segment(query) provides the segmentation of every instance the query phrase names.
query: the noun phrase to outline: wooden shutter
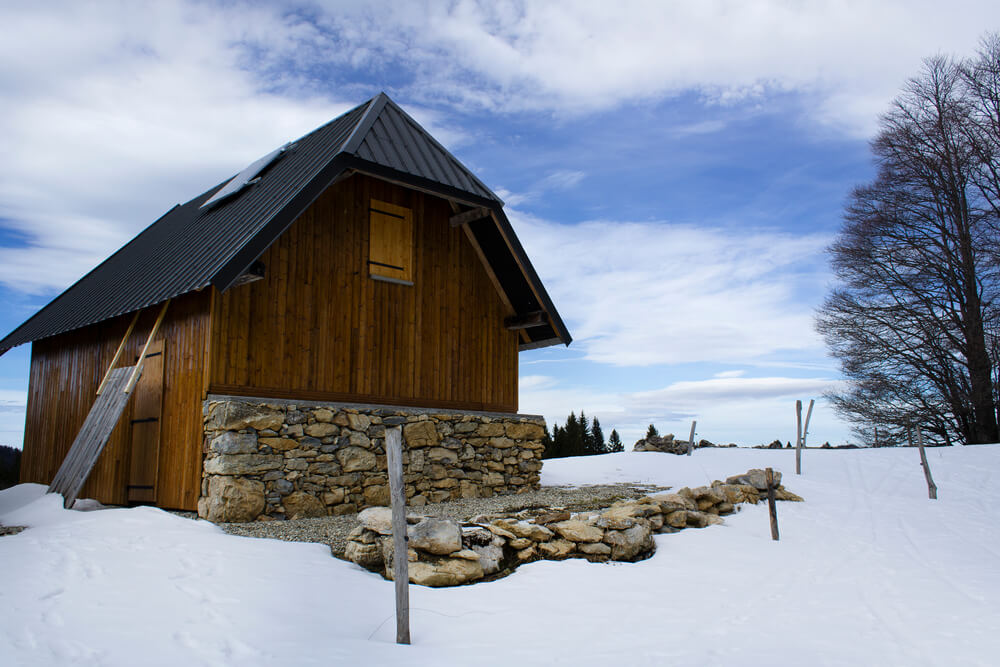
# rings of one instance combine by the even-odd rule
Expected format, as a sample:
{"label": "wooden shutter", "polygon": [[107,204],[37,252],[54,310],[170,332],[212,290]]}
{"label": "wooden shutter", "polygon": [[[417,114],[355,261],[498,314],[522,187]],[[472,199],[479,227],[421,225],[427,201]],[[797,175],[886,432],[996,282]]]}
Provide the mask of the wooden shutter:
{"label": "wooden shutter", "polygon": [[406,208],[372,199],[370,209],[369,252],[369,276],[412,285],[413,239],[412,211]]}

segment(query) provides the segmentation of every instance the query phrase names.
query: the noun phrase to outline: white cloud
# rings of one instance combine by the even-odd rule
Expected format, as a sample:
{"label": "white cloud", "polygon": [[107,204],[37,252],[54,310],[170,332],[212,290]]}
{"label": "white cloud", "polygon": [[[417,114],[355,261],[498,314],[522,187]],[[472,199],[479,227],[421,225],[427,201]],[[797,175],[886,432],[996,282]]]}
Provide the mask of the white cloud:
{"label": "white cloud", "polygon": [[655,390],[632,392],[605,391],[575,383],[566,387],[554,378],[535,375],[526,387],[523,381],[520,391],[520,411],[545,415],[550,427],[563,423],[569,413],[584,410],[589,417],[599,417],[606,437],[612,428],[618,429],[627,449],[645,433],[648,424],[654,423],[662,434],[672,432],[685,439],[691,420],[698,421],[697,436],[721,444],[732,442],[742,445],[765,444],[775,439],[794,440],[794,400],[818,399],[810,425],[810,442],[830,441],[840,445],[848,436],[848,427],[838,420],[821,394],[839,388],[839,381],[826,378],[804,378],[772,377],[752,378],[736,377],[677,382]]}
{"label": "white cloud", "polygon": [[22,448],[27,392],[19,390],[0,389],[0,445]]}
{"label": "white cloud", "polygon": [[347,104],[311,92],[285,96],[272,90],[293,83],[262,73],[274,58],[292,55],[298,42],[309,37],[302,25],[260,7],[220,8],[174,3],[147,5],[65,3],[57,8],[47,3],[0,9],[5,38],[0,41],[0,136],[4,137],[4,159],[0,164],[0,216],[7,227],[25,236],[31,247],[0,250],[0,281],[21,291],[42,292],[67,285],[176,203],[196,195],[288,139],[308,131],[348,108]]}
{"label": "white cloud", "polygon": [[587,175],[583,171],[569,170],[558,170],[551,173],[542,180],[541,184],[543,189],[566,190],[576,187]]}
{"label": "white cloud", "polygon": [[376,46],[379,57],[399,60],[413,72],[412,92],[432,100],[446,99],[453,104],[496,109],[536,109],[564,114],[582,113],[694,91],[710,104],[758,104],[773,94],[800,92],[814,99],[807,113],[818,121],[867,136],[876,118],[906,78],[916,73],[921,58],[940,52],[970,53],[983,30],[1000,23],[1000,5],[982,0],[959,0],[945,4],[928,0],[829,0],[809,3],[706,0],[685,3],[639,0],[611,3],[595,0],[490,3],[467,0],[449,3],[426,2],[394,3],[390,12],[377,2],[360,10],[345,9],[342,3],[324,3],[323,25],[342,44]]}
{"label": "white cloud", "polygon": [[704,362],[754,364],[780,352],[823,350],[822,343],[812,327],[814,300],[800,298],[799,292],[805,290],[810,298],[821,292],[828,276],[823,251],[832,239],[824,234],[793,235],[769,230],[683,225],[654,222],[593,221],[567,227],[510,210],[510,218],[525,246],[531,248],[537,271],[574,337],[574,345],[591,361],[627,366]]}
{"label": "white cloud", "polygon": [[745,375],[745,371],[741,370],[731,370],[729,371],[725,371],[714,374],[714,378],[737,378],[741,377]]}

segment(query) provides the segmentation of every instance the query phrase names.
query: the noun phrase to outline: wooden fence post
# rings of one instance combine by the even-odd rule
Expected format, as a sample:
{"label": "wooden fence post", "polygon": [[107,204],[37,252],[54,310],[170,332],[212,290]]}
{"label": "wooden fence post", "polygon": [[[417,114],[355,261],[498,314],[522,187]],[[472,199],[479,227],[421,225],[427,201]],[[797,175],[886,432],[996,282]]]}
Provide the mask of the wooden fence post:
{"label": "wooden fence post", "polygon": [[770,527],[772,540],[779,541],[778,523],[776,509],[776,501],[774,491],[774,481],[772,468],[766,468],[765,475],[767,490],[767,496],[769,509]]}
{"label": "wooden fence post", "polygon": [[796,400],[797,439],[796,446],[796,475],[801,474],[801,457],[802,435],[802,404],[801,400]]}
{"label": "wooden fence post", "polygon": [[805,421],[803,427],[802,438],[802,442],[804,448],[807,441],[809,430],[809,426],[814,405],[814,399],[810,399],[810,402],[807,411]]}
{"label": "wooden fence post", "polygon": [[686,455],[690,456],[694,447],[694,439],[695,433],[696,421],[692,421],[690,433]]}
{"label": "wooden fence post", "polygon": [[395,598],[397,629],[396,644],[410,644],[408,580],[408,544],[406,514],[406,496],[403,482],[401,432],[400,427],[386,429],[385,438],[392,513],[392,528],[394,552],[393,561],[393,573],[395,588]]}
{"label": "wooden fence post", "polygon": [[922,467],[923,467],[928,488],[928,494],[930,499],[937,499],[937,488],[932,478],[925,452],[922,434],[922,430],[918,428],[917,431],[917,438],[921,462]]}

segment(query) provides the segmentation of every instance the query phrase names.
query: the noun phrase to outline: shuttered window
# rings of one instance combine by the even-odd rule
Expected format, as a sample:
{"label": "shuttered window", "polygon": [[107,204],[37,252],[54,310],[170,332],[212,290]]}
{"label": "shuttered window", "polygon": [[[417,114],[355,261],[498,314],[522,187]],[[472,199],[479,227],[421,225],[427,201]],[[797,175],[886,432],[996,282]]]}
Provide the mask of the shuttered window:
{"label": "shuttered window", "polygon": [[369,274],[372,278],[412,285],[413,239],[412,213],[410,209],[372,199],[370,207],[369,252]]}

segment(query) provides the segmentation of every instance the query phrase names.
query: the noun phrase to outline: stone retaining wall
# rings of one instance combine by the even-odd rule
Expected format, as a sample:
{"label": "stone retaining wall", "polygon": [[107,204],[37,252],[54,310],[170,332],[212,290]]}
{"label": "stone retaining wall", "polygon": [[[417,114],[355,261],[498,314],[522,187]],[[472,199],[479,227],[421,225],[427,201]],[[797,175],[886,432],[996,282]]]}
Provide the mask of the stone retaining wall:
{"label": "stone retaining wall", "polygon": [[386,427],[402,426],[404,479],[409,507],[453,499],[483,497],[538,488],[545,421],[542,417],[510,414],[444,411],[352,404],[298,403],[212,396],[204,404],[204,461],[199,516],[215,522],[251,521],[353,513],[369,506],[389,505],[384,436]]}
{"label": "stone retaining wall", "polygon": [[[713,482],[710,486],[680,489],[677,493],[664,493],[616,503],[602,510],[573,513],[563,510],[549,509],[529,518],[521,514],[511,517],[480,517],[465,523],[410,514],[407,518],[409,576],[411,583],[433,586],[454,586],[507,575],[521,564],[534,561],[581,558],[596,562],[641,560],[650,557],[657,549],[652,535],[725,523],[721,516],[731,514],[743,503],[756,504],[766,492],[767,484],[764,470],[753,469],[744,474]],[[371,508],[359,513],[360,526],[349,536],[344,558],[392,579],[394,552],[389,508]],[[775,475],[775,496],[778,500],[801,501],[800,497],[780,485],[781,473]]]}

